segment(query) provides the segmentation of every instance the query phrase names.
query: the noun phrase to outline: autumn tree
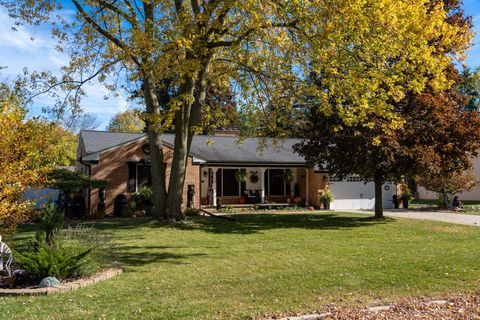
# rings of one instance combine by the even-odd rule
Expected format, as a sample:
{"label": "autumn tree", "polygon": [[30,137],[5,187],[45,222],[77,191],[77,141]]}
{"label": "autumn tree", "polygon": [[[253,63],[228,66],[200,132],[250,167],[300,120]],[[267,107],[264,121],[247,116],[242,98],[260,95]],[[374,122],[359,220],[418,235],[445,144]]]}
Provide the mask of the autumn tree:
{"label": "autumn tree", "polygon": [[137,111],[133,110],[126,110],[128,111],[121,112],[112,117],[108,126],[107,125],[107,130],[113,132],[142,132],[145,128],[145,123],[139,116]]}
{"label": "autumn tree", "polygon": [[[384,130],[398,127],[399,120],[392,112],[393,102],[399,101],[407,90],[420,93],[428,83],[439,89],[448,86],[443,70],[451,59],[429,46],[432,41],[449,42],[449,46],[460,52],[469,38],[464,31],[445,22],[445,11],[441,3],[430,7],[428,1],[386,0],[367,2],[361,0],[317,1],[180,1],[109,1],[71,0],[72,6],[77,13],[75,21],[65,20],[58,28],[60,17],[53,17],[62,3],[49,0],[31,0],[13,1],[1,0],[7,6],[11,15],[19,21],[35,24],[50,22],[55,23],[54,34],[61,42],[60,49],[69,51],[72,61],[63,70],[65,75],[58,81],[64,90],[71,92],[95,77],[115,91],[117,82],[107,83],[112,75],[126,74],[127,81],[140,87],[145,106],[146,121],[151,153],[154,202],[157,214],[167,218],[181,217],[182,192],[188,155],[193,135],[201,129],[202,113],[206,114],[206,92],[209,84],[221,87],[235,86],[243,107],[261,109],[257,115],[272,120],[264,123],[278,124],[286,112],[274,112],[278,106],[287,110],[294,106],[300,94],[306,92],[318,102],[317,107],[327,113],[335,108],[347,124],[364,122],[368,127],[370,114],[381,114],[386,118]],[[175,132],[174,152],[167,194],[163,161],[162,136],[173,124]],[[174,94],[167,107],[163,109],[158,93],[168,81],[173,81]],[[322,88],[302,81],[311,69],[322,77]]]}
{"label": "autumn tree", "polygon": [[21,106],[20,94],[15,90],[11,90],[4,84],[0,84],[0,135],[2,138],[0,140],[0,230],[5,231],[13,228],[20,222],[24,221],[29,211],[29,203],[21,200],[21,196],[28,187],[42,184],[44,176],[45,168],[42,164],[43,158],[40,150],[35,147],[36,137],[32,126],[25,122],[26,112]]}
{"label": "autumn tree", "polygon": [[78,136],[70,131],[65,129],[57,123],[48,121],[41,118],[27,119],[25,122],[30,128],[34,134],[30,139],[30,143],[42,154],[42,157],[37,164],[46,167],[71,166],[75,165],[76,157],[76,153],[78,142]]}
{"label": "autumn tree", "polygon": [[476,187],[478,183],[476,180],[474,175],[471,170],[464,172],[451,172],[446,175],[439,174],[431,175],[422,175],[417,178],[417,183],[430,191],[436,192],[439,196],[443,207],[448,208],[454,195],[465,191],[469,191]]}
{"label": "autumn tree", "polygon": [[[407,175],[423,172],[437,172],[442,164],[440,159],[457,163],[456,169],[468,167],[470,161],[469,157],[476,154],[480,130],[478,113],[464,112],[465,99],[458,91],[460,81],[456,70],[451,65],[442,67],[442,74],[453,87],[438,85],[437,80],[424,73],[426,83],[422,90],[415,90],[420,70],[415,68],[401,73],[405,83],[414,86],[397,85],[393,79],[379,77],[377,81],[371,81],[357,74],[362,71],[365,75],[388,74],[404,63],[402,53],[395,57],[384,57],[381,48],[378,57],[369,56],[363,52],[363,48],[350,39],[351,43],[342,50],[350,54],[350,63],[338,67],[333,73],[328,69],[312,70],[311,80],[325,95],[326,108],[319,100],[307,95],[305,102],[310,111],[308,124],[302,130],[305,141],[297,146],[296,150],[303,155],[312,164],[317,164],[340,176],[351,174],[357,174],[366,181],[373,180],[375,187],[375,217],[383,218],[382,197],[382,184],[389,180],[396,181]],[[468,19],[464,17],[457,1],[445,1],[445,23],[459,32],[461,41],[455,42],[443,37],[429,39],[430,48],[447,59],[452,55],[463,52],[469,40],[471,26]],[[331,87],[335,85],[330,78],[340,75],[348,81],[358,79],[364,83],[353,90],[362,90],[364,96],[359,100],[348,92],[340,92],[340,96],[332,92]],[[422,4],[431,9],[443,4],[437,0]],[[359,112],[348,112],[355,109],[358,104],[364,104],[364,110]],[[392,112],[386,113],[372,111],[376,109],[388,108]],[[385,90],[392,86],[396,87],[389,96]]]}

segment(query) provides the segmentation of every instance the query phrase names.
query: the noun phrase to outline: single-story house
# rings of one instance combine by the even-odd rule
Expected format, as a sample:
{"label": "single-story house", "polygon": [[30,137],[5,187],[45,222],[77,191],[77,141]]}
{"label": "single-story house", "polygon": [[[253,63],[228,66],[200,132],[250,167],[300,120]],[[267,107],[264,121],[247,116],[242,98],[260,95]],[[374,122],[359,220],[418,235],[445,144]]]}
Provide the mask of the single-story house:
{"label": "single-story house", "polygon": [[[194,137],[188,159],[183,199],[185,205],[189,186],[195,191],[194,206],[215,206],[218,198],[222,205],[246,203],[286,203],[292,201],[318,208],[321,207],[319,195],[328,183],[335,199],[331,205],[331,209],[371,209],[374,204],[374,188],[372,182],[364,183],[355,175],[340,181],[334,177],[329,177],[328,172],[307,166],[304,158],[293,151],[293,145],[301,141],[300,139],[286,139],[277,143],[270,139],[254,138],[246,138],[240,141],[237,136],[217,134],[213,136],[198,135]],[[140,187],[151,183],[150,166],[147,135],[143,133],[120,133],[85,130],[80,133],[76,168],[95,179],[109,180],[109,186],[105,192],[105,206],[107,214],[111,214],[114,206],[114,200],[120,193],[130,198]],[[167,183],[169,178],[173,154],[174,134],[163,134],[163,138]],[[100,190],[89,190],[86,194],[87,208],[92,215],[100,203]],[[384,207],[392,207],[391,199],[396,188],[391,184],[385,184],[384,189]],[[243,175],[246,181],[238,181],[237,176]]]}
{"label": "single-story house", "polygon": [[[477,184],[472,190],[459,193],[458,195],[461,201],[480,201],[480,156],[471,159],[472,161],[472,167],[471,169],[477,183]],[[427,190],[423,187],[419,186],[417,190],[416,198],[423,200],[438,200],[439,198],[438,194]]]}

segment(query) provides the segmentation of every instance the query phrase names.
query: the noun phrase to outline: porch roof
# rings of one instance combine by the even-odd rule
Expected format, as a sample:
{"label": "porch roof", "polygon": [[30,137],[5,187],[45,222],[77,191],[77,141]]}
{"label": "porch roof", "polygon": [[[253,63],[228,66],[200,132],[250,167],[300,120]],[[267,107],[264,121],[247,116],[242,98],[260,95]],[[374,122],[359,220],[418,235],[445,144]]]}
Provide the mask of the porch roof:
{"label": "porch roof", "polygon": [[[193,138],[190,155],[197,159],[202,160],[205,164],[212,165],[223,165],[227,164],[234,165],[280,165],[303,166],[307,165],[303,157],[294,152],[293,147],[294,144],[301,142],[301,139],[291,138],[278,141],[268,138],[246,138],[241,140],[237,137],[233,136],[213,136],[197,135]],[[88,161],[92,161],[99,160],[99,155],[104,152],[148,137],[143,133],[121,133],[101,131],[95,131],[85,130],[80,133],[84,144],[87,155],[81,160]],[[168,146],[172,147],[174,143],[174,134],[162,134],[163,142]]]}

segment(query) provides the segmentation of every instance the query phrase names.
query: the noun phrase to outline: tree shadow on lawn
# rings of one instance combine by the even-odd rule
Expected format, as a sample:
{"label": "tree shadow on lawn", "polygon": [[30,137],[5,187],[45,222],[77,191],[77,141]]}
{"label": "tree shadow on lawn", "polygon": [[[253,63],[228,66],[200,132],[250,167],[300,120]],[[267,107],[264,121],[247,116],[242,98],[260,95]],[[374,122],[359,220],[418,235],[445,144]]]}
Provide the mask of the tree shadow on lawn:
{"label": "tree shadow on lawn", "polygon": [[393,222],[393,218],[376,219],[370,216],[348,216],[333,214],[243,214],[234,216],[235,221],[205,217],[193,218],[191,224],[175,224],[173,227],[184,230],[199,230],[211,233],[222,234],[250,234],[273,229],[289,229],[293,228],[313,230],[325,230],[348,229],[362,227],[366,227]]}
{"label": "tree shadow on lawn", "polygon": [[165,263],[178,265],[183,264],[188,264],[187,259],[194,257],[206,256],[202,253],[186,254],[167,252],[164,251],[168,249],[174,249],[177,247],[161,246],[119,246],[117,249],[116,257],[121,264],[125,266],[140,266],[153,263]]}

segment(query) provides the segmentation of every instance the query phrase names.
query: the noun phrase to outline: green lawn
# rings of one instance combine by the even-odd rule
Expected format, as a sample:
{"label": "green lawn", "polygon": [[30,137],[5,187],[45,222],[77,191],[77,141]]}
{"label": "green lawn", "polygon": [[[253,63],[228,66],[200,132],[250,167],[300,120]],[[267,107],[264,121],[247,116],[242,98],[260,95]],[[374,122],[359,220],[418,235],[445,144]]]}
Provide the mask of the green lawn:
{"label": "green lawn", "polygon": [[[435,210],[439,209],[438,200],[421,200],[413,199],[409,208],[416,209],[431,210]],[[457,212],[465,214],[480,215],[480,201],[468,200],[462,200],[463,210]]]}
{"label": "green lawn", "polygon": [[[391,219],[376,221],[364,215],[320,213],[274,215],[266,214],[235,216],[236,222],[202,217],[192,219],[185,224],[167,226],[148,219],[115,219],[98,223],[97,227],[111,233],[118,241],[120,250],[118,259],[124,265],[125,273],[112,279],[67,294],[40,297],[0,298],[1,319],[139,319],[247,319],[253,315],[263,315],[286,311],[305,312],[321,309],[327,303],[365,304],[380,300],[386,302],[399,296],[423,295],[476,290],[480,283],[480,228],[411,220]],[[24,239],[28,231],[17,233],[17,239]]]}

